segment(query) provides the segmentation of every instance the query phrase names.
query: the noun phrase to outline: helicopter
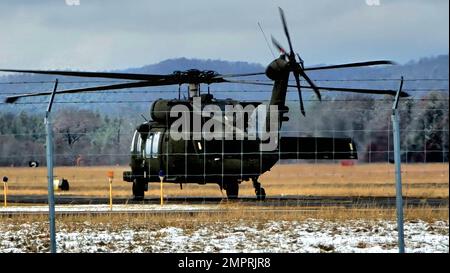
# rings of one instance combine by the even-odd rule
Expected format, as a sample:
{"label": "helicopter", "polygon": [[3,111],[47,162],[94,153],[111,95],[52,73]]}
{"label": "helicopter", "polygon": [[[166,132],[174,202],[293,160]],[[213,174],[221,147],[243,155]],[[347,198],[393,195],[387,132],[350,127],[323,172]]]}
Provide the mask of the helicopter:
{"label": "helicopter", "polygon": [[[214,71],[193,69],[163,75],[105,72],[92,72],[0,69],[1,72],[30,73],[53,75],[129,80],[123,83],[57,91],[56,94],[68,94],[155,86],[178,85],[188,84],[188,98],[160,99],[153,102],[150,108],[150,120],[138,125],[131,140],[130,157],[131,171],[123,172],[123,180],[132,183],[132,192],[135,200],[143,200],[150,183],[165,182],[183,185],[188,183],[207,184],[218,184],[221,190],[225,189],[228,200],[238,198],[240,182],[252,181],[257,200],[264,200],[267,194],[258,179],[264,173],[270,170],[279,160],[288,159],[340,160],[349,159],[357,159],[357,147],[351,138],[304,137],[284,137],[279,134],[282,124],[290,119],[285,115],[290,111],[286,104],[286,96],[288,88],[297,88],[301,115],[306,116],[302,95],[302,89],[312,90],[320,102],[322,91],[347,92],[367,94],[396,95],[396,90],[342,88],[317,86],[307,75],[308,71],[395,64],[391,61],[384,60],[350,63],[336,65],[305,67],[303,59],[294,52],[283,9],[279,8],[282,25],[289,47],[287,52],[272,35],[272,43],[280,51],[280,56],[271,62],[263,72],[239,74],[220,74]],[[231,99],[217,99],[210,93],[209,84],[234,83],[273,86],[269,104],[270,111],[259,101],[243,102]],[[49,95],[53,92],[42,92],[7,97],[5,102],[12,103],[24,97]],[[273,83],[244,80],[235,78],[252,76],[265,75]],[[221,130],[212,137],[206,137],[204,126],[212,123]],[[173,127],[184,124],[197,124],[200,129],[193,130],[190,126],[181,132]],[[272,133],[272,139],[263,138],[267,130],[268,124]],[[208,91],[202,93],[200,88],[202,84],[208,84]],[[291,72],[295,80],[295,85],[288,84]],[[300,78],[304,79],[309,85],[300,85]],[[251,109],[242,115],[238,115],[243,109]],[[225,109],[239,109],[230,114]],[[407,97],[407,93],[401,91],[400,96]],[[184,137],[174,138],[179,134]]]}

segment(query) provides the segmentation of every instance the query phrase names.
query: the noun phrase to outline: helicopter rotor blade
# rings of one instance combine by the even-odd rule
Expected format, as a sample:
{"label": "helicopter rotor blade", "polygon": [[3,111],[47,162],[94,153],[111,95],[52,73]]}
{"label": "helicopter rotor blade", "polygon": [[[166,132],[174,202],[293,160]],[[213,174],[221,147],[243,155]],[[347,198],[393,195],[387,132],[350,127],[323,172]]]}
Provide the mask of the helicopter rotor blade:
{"label": "helicopter rotor blade", "polygon": [[303,69],[300,68],[299,71],[300,75],[305,79],[314,91],[316,95],[319,100],[320,102],[321,100],[321,95],[319,89],[315,84],[307,75],[303,70]]}
{"label": "helicopter rotor blade", "polygon": [[[150,86],[168,85],[175,84],[170,82],[163,83],[165,82],[159,82],[141,81],[139,82],[125,83],[119,84],[99,86],[73,89],[63,90],[56,92],[56,94],[70,94],[86,92],[91,92],[109,90],[113,90],[131,88],[147,87]],[[21,98],[48,95],[52,94],[52,92],[48,92],[32,93],[26,94],[7,97],[5,101],[7,103],[13,103]]]}
{"label": "helicopter rotor blade", "polygon": [[265,72],[254,72],[256,73],[251,73],[235,74],[220,74],[216,77],[219,78],[224,78],[241,77],[253,76],[260,75],[265,75]]}
{"label": "helicopter rotor blade", "polygon": [[271,39],[273,44],[282,54],[286,54],[287,53],[286,51],[276,39],[272,36],[271,35]]}
{"label": "helicopter rotor blade", "polygon": [[[395,96],[397,91],[396,90],[376,89],[365,89],[357,88],[329,87],[315,86],[320,90],[327,91],[344,92],[379,95],[390,95]],[[247,84],[265,86],[273,86],[273,83],[263,82],[250,81],[240,80],[227,80],[225,79],[226,82],[242,84]],[[410,95],[406,92],[402,91],[400,94],[401,97],[409,97]],[[305,86],[301,85],[300,87],[306,89],[312,89],[312,87],[310,86]],[[297,88],[297,86],[295,85],[288,85],[289,88]]]}
{"label": "helicopter rotor blade", "polygon": [[156,80],[165,79],[169,76],[167,75],[140,74],[128,73],[102,72],[90,72],[74,71],[40,70],[27,70],[5,69],[0,69],[0,72],[28,73],[37,74],[56,75],[78,77],[104,78],[116,79],[131,80]]}
{"label": "helicopter rotor blade", "polygon": [[300,110],[303,116],[306,116],[302,97],[300,81],[299,76],[299,74],[294,72],[294,77],[296,81],[296,85],[298,92],[299,99],[300,105]]}
{"label": "helicopter rotor blade", "polygon": [[273,83],[265,82],[254,81],[240,80],[234,80],[224,79],[224,82],[232,83],[243,84],[255,85],[266,86],[273,86]]}
{"label": "helicopter rotor blade", "polygon": [[314,91],[319,100],[321,100],[321,96],[319,90],[310,78],[306,74],[303,70],[303,61],[299,54],[297,54],[299,62],[295,59],[296,54],[294,52],[290,36],[288,29],[286,20],[283,9],[279,7],[279,11],[283,27],[289,46],[290,52],[288,56],[289,61],[294,77],[296,81],[300,104],[301,113],[305,116],[305,112],[303,102],[299,77],[300,74],[309,84]]}
{"label": "helicopter rotor blade", "polygon": [[279,11],[281,18],[283,26],[284,31],[288,41],[288,43],[290,50],[290,54],[293,54],[293,48],[290,37],[289,32],[287,26],[286,20],[285,18],[283,8],[282,10],[279,6]]}
{"label": "helicopter rotor blade", "polygon": [[387,60],[382,60],[378,61],[374,61],[362,62],[343,64],[337,65],[323,66],[307,68],[304,69],[304,71],[322,70],[329,69],[345,68],[354,67],[362,67],[366,66],[385,65],[395,65],[395,62],[394,62]]}
{"label": "helicopter rotor blade", "polygon": [[[373,89],[353,88],[333,87],[316,87],[321,90],[328,91],[346,92],[355,93],[367,94],[384,95],[390,95],[395,96],[397,92],[396,90],[377,89]],[[406,92],[402,91],[400,94],[400,97],[409,97],[410,95]],[[312,89],[312,87],[308,86],[302,86],[302,88]],[[293,85],[288,85],[288,87],[296,87]]]}

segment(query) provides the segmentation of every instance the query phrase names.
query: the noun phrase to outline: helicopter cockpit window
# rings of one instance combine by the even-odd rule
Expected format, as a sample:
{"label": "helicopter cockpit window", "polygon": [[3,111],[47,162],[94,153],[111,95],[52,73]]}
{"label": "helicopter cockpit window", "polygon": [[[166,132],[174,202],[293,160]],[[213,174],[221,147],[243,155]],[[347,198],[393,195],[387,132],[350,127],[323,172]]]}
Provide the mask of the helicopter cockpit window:
{"label": "helicopter cockpit window", "polygon": [[141,153],[142,141],[142,139],[140,133],[137,133],[137,138],[136,151],[137,153]]}
{"label": "helicopter cockpit window", "polygon": [[153,139],[153,134],[149,134],[147,139],[146,142],[145,149],[145,153],[147,158],[150,158],[151,154],[152,143]]}
{"label": "helicopter cockpit window", "polygon": [[158,132],[154,134],[153,142],[152,145],[152,149],[151,154],[153,158],[157,158],[158,156],[159,139],[160,139],[161,132]]}
{"label": "helicopter cockpit window", "polygon": [[135,131],[132,139],[130,151],[132,152],[136,151],[135,150],[136,139],[137,131]]}
{"label": "helicopter cockpit window", "polygon": [[157,132],[153,134],[149,134],[147,139],[146,144],[145,153],[147,158],[158,158],[159,140],[160,140],[161,132]]}
{"label": "helicopter cockpit window", "polygon": [[134,131],[136,132],[134,133],[131,145],[131,149],[130,149],[132,153],[140,153],[141,151],[142,140],[141,137],[140,133],[138,131]]}

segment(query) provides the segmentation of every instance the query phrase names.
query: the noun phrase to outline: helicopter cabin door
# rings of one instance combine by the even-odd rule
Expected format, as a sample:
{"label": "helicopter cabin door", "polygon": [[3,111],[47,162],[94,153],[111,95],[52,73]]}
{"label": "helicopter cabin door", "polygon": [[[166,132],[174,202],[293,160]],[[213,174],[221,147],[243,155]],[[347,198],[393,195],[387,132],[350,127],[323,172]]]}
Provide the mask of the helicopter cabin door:
{"label": "helicopter cabin door", "polygon": [[186,144],[186,159],[187,157],[186,166],[188,175],[188,179],[197,183],[205,183],[206,173],[206,168],[204,159],[205,153],[205,145],[204,140],[187,140],[185,144]]}

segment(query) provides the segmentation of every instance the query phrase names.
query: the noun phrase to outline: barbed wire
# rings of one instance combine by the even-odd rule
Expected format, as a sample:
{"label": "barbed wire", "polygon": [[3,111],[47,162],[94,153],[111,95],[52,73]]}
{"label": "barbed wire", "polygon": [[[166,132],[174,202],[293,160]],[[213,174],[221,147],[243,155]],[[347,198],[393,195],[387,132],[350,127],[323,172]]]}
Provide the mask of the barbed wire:
{"label": "barbed wire", "polygon": [[[280,151],[268,152],[228,152],[226,151],[222,152],[219,151],[215,152],[193,152],[163,153],[165,152],[158,153],[158,156],[177,156],[181,157],[186,156],[214,156],[223,155],[225,156],[232,155],[236,156],[241,155],[241,156],[248,155],[288,155],[297,154],[297,152],[284,152]],[[417,150],[413,150],[403,149],[399,151],[404,154],[409,153],[449,153],[449,150],[437,149]],[[126,153],[83,153],[83,157],[108,156],[131,156],[131,152]],[[299,152],[299,154],[319,155],[324,154],[348,154],[348,152],[328,151],[312,151],[314,152],[303,151]],[[0,156],[0,158],[10,158],[31,157],[33,156],[38,157],[45,157],[46,153],[25,154],[4,156]],[[390,150],[375,150],[361,151],[361,153],[369,153],[376,154],[389,153],[393,153],[394,149]],[[59,157],[72,157],[77,155],[65,153],[54,153],[54,156]],[[329,160],[333,160],[335,158],[326,158]],[[338,158],[334,160],[343,160]]]}
{"label": "barbed wire", "polygon": [[[144,103],[157,101],[156,100],[98,100],[76,101],[67,101],[53,102],[56,103]],[[393,102],[393,99],[378,98],[366,99],[357,99],[353,98],[343,99],[336,99],[332,98],[330,99],[324,98],[319,101],[323,102]],[[412,98],[403,98],[402,101],[448,101],[448,99],[432,98],[416,98],[410,97]],[[49,102],[16,102],[13,104],[38,104],[47,103]],[[304,102],[312,102],[320,100],[317,99],[303,99]],[[243,102],[254,102],[254,100],[242,99],[244,100],[235,99],[231,100],[237,100]],[[258,100],[258,102],[269,102],[269,99],[261,99],[263,100]],[[295,99],[287,99],[287,102],[294,101],[300,101]],[[10,104],[5,102],[0,102],[0,104]]]}
{"label": "barbed wire", "polygon": [[[320,101],[323,102],[393,102],[393,97],[392,99],[380,98],[372,98],[368,99],[352,98],[341,99],[331,98],[322,98]],[[67,101],[53,102],[56,103],[115,103],[136,103],[153,102],[158,99],[153,99],[151,100],[112,100],[108,101],[102,100],[77,101]],[[421,98],[409,97],[407,98],[402,98],[402,101],[448,101],[448,99],[432,98]],[[13,104],[36,104],[47,103],[49,102],[16,102]],[[235,100],[243,102],[254,102],[254,100],[242,99],[230,99]],[[303,99],[304,102],[317,101],[319,99]],[[269,99],[262,99],[257,102],[269,102]],[[293,101],[299,101],[294,99],[287,99],[286,102]],[[0,104],[8,104],[10,103],[0,102]]]}
{"label": "barbed wire", "polygon": [[[377,133],[392,132],[392,130],[386,129],[375,130],[365,129],[336,130],[326,129],[318,129],[316,130],[310,130],[306,131],[302,130],[290,130],[280,131],[280,134],[289,133],[316,133],[335,132],[339,133],[360,132],[370,132]],[[6,133],[4,134],[0,134],[0,136],[46,136],[46,133]],[[422,130],[408,129],[402,129],[401,132],[421,132],[425,131],[430,132],[449,132],[449,130],[439,129]],[[69,135],[89,135],[95,133],[95,131],[86,132],[81,133],[73,132]],[[59,132],[54,132],[53,135],[68,135],[67,133]],[[132,135],[133,131],[129,133],[120,133],[119,135],[123,136],[127,136]],[[117,133],[113,135],[118,135]]]}
{"label": "barbed wire", "polygon": [[[400,78],[368,78],[364,79],[312,79],[313,81],[322,82],[375,82],[379,81],[381,82],[388,81],[400,81]],[[59,83],[64,84],[69,84],[90,83],[108,83],[131,82],[135,82],[132,80],[90,80],[86,81],[59,81]],[[18,81],[0,82],[0,84],[6,85],[15,84],[39,84],[54,83],[54,79],[53,81]],[[405,82],[414,81],[449,81],[449,78],[405,78],[404,80]],[[269,82],[271,81],[265,80],[251,80],[254,81]],[[290,82],[294,82],[294,80],[289,80]],[[234,82],[230,84],[235,84]]]}
{"label": "barbed wire", "polygon": [[[161,93],[178,93],[178,90],[132,90],[134,91],[128,90],[101,90],[97,92],[80,92],[78,95],[90,95],[113,94],[140,94]],[[272,90],[217,90],[215,91],[209,91],[212,93],[272,93]],[[402,91],[409,92],[446,92],[450,90],[447,88],[423,88],[407,89],[407,88]],[[23,92],[18,92],[14,91],[10,92],[0,92],[0,95],[17,95],[26,94]],[[291,93],[298,92],[295,90],[290,90],[286,91]],[[335,92],[337,91],[322,90],[320,91],[327,92]],[[78,94],[64,94],[67,95],[76,95]],[[312,92],[309,90],[304,90],[307,92]]]}
{"label": "barbed wire", "polygon": [[[382,133],[388,133],[392,132],[392,129],[346,129],[342,130],[336,129],[316,129],[314,130],[280,130],[280,135],[291,133],[330,133],[328,132],[345,133],[357,132],[359,133],[363,132]],[[400,129],[401,132],[449,132],[449,129]],[[46,133],[0,133],[0,136],[46,136]],[[89,135],[97,132],[95,131],[88,131],[86,132],[72,132],[68,134],[72,135]],[[133,134],[134,132],[124,133],[114,134],[115,136],[119,135],[124,136],[128,136]],[[65,132],[54,132],[53,135],[69,135]],[[118,129],[120,127],[115,127]]]}
{"label": "barbed wire", "polygon": [[[146,100],[112,101],[106,101],[62,101],[60,102],[56,101],[52,104],[128,104],[147,103],[151,103],[155,100]],[[390,106],[385,108],[381,107],[372,107],[356,108],[352,107],[351,109],[334,108],[330,108],[328,105],[327,111],[333,111],[344,112],[348,111],[385,110],[393,110]],[[49,103],[44,101],[42,102],[18,102],[14,104],[18,105],[46,105]],[[440,111],[449,111],[449,108],[414,108],[414,110],[419,110]],[[292,100],[288,100],[288,102],[299,102],[298,98]],[[252,100],[238,100],[241,102],[255,102]],[[0,104],[1,105],[12,105],[4,102]],[[258,102],[268,102],[268,100],[262,100]],[[317,100],[302,100],[305,101],[315,101],[320,102]],[[331,105],[337,107],[343,107],[338,105]],[[409,109],[403,109],[399,108],[400,111],[405,110]],[[449,101],[444,99],[439,101]],[[436,100],[430,100],[433,101],[438,101]]]}

